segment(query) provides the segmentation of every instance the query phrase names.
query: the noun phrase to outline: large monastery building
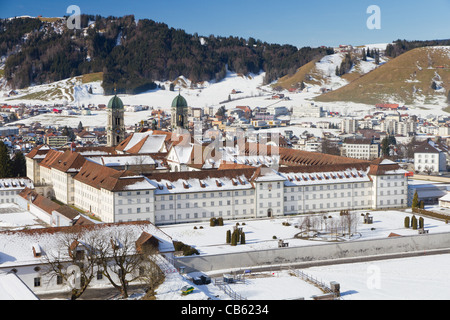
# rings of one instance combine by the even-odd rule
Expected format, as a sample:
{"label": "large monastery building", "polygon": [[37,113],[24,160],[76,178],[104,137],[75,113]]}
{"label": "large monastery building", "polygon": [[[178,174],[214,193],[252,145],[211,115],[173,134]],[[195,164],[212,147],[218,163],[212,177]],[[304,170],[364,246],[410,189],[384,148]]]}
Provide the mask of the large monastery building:
{"label": "large monastery building", "polygon": [[187,101],[179,94],[172,104],[172,116],[176,118],[172,132],[159,130],[141,130],[124,138],[122,103],[115,95],[107,106],[111,109],[107,130],[109,144],[105,147],[75,147],[56,149],[44,145],[37,147],[26,155],[28,177],[35,183],[36,192],[93,215],[105,222],[149,221],[157,225],[202,221],[215,217],[230,219],[258,218],[344,210],[355,210],[405,207],[407,203],[407,177],[397,164],[384,158],[368,161],[247,142],[222,145],[215,143],[198,141],[185,132],[187,118],[184,113],[187,108]]}

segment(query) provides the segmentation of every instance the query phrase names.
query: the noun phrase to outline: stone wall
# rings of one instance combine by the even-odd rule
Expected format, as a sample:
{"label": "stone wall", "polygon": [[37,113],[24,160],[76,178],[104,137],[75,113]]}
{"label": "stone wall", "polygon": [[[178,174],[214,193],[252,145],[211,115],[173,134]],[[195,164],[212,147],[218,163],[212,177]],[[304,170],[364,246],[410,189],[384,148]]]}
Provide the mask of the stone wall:
{"label": "stone wall", "polygon": [[175,258],[175,268],[183,267],[185,272],[201,271],[206,272],[228,269],[241,269],[255,267],[279,265],[315,265],[362,261],[428,254],[434,251],[445,253],[445,249],[450,249],[450,233],[438,233],[410,236],[402,236],[371,240],[364,240],[296,247],[280,248],[276,249],[212,255],[204,255]]}

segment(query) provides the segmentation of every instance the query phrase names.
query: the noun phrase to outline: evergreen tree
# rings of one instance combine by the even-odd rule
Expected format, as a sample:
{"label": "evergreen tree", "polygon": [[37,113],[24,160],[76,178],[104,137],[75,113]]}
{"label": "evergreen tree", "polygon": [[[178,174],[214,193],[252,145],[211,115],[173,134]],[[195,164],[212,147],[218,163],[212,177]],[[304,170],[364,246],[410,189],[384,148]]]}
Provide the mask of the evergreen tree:
{"label": "evergreen tree", "polygon": [[81,131],[83,130],[83,125],[81,121],[80,121],[77,128],[80,132]]}
{"label": "evergreen tree", "polygon": [[412,220],[412,229],[416,230],[418,225],[417,224],[418,222],[416,217],[414,216],[416,215],[413,215]]}
{"label": "evergreen tree", "polygon": [[226,243],[229,244],[231,243],[232,238],[231,234],[231,230],[227,230],[226,235]]}
{"label": "evergreen tree", "polygon": [[238,238],[237,231],[236,229],[235,232],[234,230],[231,236],[231,243],[229,243],[233,246],[236,246],[238,241],[237,236]]}
{"label": "evergreen tree", "polygon": [[419,206],[419,202],[417,190],[416,189],[412,202],[412,208],[417,208]]}
{"label": "evergreen tree", "polygon": [[0,178],[6,178],[11,177],[11,162],[7,147],[2,140],[1,142],[0,140]]}
{"label": "evergreen tree", "polygon": [[365,48],[363,48],[362,59],[363,61],[367,61],[367,56]]}
{"label": "evergreen tree", "polygon": [[375,64],[378,65],[379,65],[380,61],[380,56],[379,52],[376,52],[375,55],[374,60],[375,58]]}
{"label": "evergreen tree", "polygon": [[437,85],[435,81],[432,81],[431,88],[431,89],[436,90],[437,90]]}
{"label": "evergreen tree", "polygon": [[68,137],[69,141],[74,141],[75,139],[75,135],[72,128],[65,126],[63,129],[61,134]]}
{"label": "evergreen tree", "polygon": [[388,138],[387,137],[383,139],[381,143],[381,149],[383,156],[388,157],[390,156],[390,146]]}
{"label": "evergreen tree", "polygon": [[410,220],[409,216],[406,216],[404,220],[404,226],[405,228],[409,228],[410,226]]}
{"label": "evergreen tree", "polygon": [[245,233],[243,232],[241,233],[240,244],[245,244]]}
{"label": "evergreen tree", "polygon": [[424,219],[425,218],[421,217],[419,219],[419,229],[425,228],[424,227]]}
{"label": "evergreen tree", "polygon": [[[303,82],[305,81],[302,81],[300,87],[301,90],[304,90],[306,87],[305,83]],[[450,98],[450,90],[449,92],[449,100]]]}
{"label": "evergreen tree", "polygon": [[14,156],[14,157],[11,163],[11,176],[14,177],[26,177],[26,161],[24,156],[22,152],[18,151]]}

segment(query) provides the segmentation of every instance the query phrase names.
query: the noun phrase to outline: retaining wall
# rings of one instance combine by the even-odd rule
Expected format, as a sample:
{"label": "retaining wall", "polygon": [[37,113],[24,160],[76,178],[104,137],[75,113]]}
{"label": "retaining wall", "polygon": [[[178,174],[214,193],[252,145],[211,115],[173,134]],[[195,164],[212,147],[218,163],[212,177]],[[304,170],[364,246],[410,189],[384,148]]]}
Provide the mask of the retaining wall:
{"label": "retaining wall", "polygon": [[208,272],[216,270],[257,267],[262,266],[293,264],[299,264],[308,262],[327,263],[333,263],[333,261],[354,260],[360,257],[359,261],[379,259],[385,256],[389,256],[400,257],[406,254],[413,255],[420,253],[424,254],[428,251],[437,250],[450,249],[450,233],[438,233],[434,234],[426,234],[411,236],[403,236],[371,240],[362,240],[336,243],[318,244],[307,246],[293,247],[254,251],[213,255],[205,255],[182,257],[176,258],[175,263],[176,268],[184,267],[185,272],[190,272],[199,271]]}

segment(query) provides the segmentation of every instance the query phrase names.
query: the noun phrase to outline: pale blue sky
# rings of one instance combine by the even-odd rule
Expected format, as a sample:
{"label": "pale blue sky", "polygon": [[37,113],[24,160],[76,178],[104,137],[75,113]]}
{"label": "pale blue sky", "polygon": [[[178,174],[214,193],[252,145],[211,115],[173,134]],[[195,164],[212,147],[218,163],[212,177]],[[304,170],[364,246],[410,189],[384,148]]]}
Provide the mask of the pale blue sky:
{"label": "pale blue sky", "polygon": [[[46,17],[68,15],[67,10],[68,5],[79,5],[81,13],[120,16],[133,13],[137,19],[146,18],[165,23],[171,27],[202,35],[253,37],[270,43],[291,44],[299,47],[306,46],[316,47],[321,45],[334,46],[341,44],[350,44],[354,45],[390,42],[397,39],[417,40],[450,39],[450,0],[436,0],[432,1],[414,0],[409,1],[397,0],[324,0],[320,1],[286,0],[271,1],[261,0],[229,0],[225,1],[207,0],[190,1],[186,0],[149,0],[145,1],[127,0],[91,1],[62,0],[58,1],[42,0],[22,0],[10,1],[0,0],[0,18],[24,15],[36,16],[41,15]],[[369,5],[378,5],[381,11],[381,29],[369,30],[366,23],[370,15],[366,12]]]}

